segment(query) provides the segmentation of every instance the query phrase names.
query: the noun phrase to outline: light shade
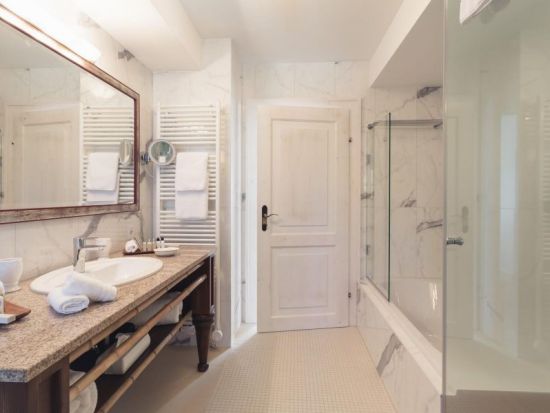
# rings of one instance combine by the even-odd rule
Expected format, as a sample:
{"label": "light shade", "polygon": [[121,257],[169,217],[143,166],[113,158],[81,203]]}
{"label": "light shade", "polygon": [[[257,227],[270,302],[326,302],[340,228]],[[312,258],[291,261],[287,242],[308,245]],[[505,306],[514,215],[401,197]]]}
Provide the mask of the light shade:
{"label": "light shade", "polygon": [[63,23],[53,17],[40,7],[39,2],[31,0],[0,0],[0,3],[15,14],[33,24],[49,36],[70,49],[84,59],[92,63],[97,61],[101,57],[101,52],[93,45],[89,42],[72,34]]}

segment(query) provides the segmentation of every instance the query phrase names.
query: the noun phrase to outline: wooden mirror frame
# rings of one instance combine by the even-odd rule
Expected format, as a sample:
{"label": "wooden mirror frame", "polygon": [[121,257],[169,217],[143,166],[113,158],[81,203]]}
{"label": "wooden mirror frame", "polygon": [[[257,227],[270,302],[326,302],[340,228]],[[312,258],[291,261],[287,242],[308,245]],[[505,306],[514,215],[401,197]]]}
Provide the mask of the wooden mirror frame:
{"label": "wooden mirror frame", "polygon": [[139,116],[140,110],[140,98],[139,94],[66,46],[53,38],[31,23],[20,17],[0,4],[0,21],[8,25],[62,57],[131,98],[134,102],[134,151],[133,155],[134,169],[134,202],[130,204],[120,204],[77,206],[0,210],[0,224],[84,216],[112,213],[135,212],[139,210],[139,193],[140,181],[139,177],[140,157],[140,120]]}

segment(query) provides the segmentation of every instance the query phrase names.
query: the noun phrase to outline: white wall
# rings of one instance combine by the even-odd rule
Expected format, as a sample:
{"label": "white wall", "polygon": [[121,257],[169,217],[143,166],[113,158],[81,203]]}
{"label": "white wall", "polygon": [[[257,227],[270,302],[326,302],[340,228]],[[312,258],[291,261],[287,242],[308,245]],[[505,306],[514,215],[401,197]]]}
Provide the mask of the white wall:
{"label": "white wall", "polygon": [[235,310],[231,307],[231,297],[236,294],[232,289],[232,195],[232,180],[231,160],[235,142],[234,107],[236,92],[232,90],[238,86],[233,78],[233,49],[230,39],[217,39],[215,40],[205,40],[203,48],[202,69],[194,71],[188,71],[155,73],[154,78],[154,96],[155,108],[158,104],[165,105],[207,104],[219,103],[221,111],[220,164],[220,255],[217,261],[218,274],[221,282],[220,294],[221,302],[220,314],[224,336],[222,345],[227,346],[231,345],[232,331],[231,316]]}
{"label": "white wall", "polygon": [[[151,236],[151,180],[142,176],[140,182],[141,212],[134,214],[113,214],[85,217],[0,225],[0,258],[13,257],[22,257],[24,266],[23,278],[34,277],[57,267],[70,264],[72,257],[72,238],[76,236],[87,236],[91,235],[112,237],[114,250],[121,249],[124,241],[132,234],[139,235],[143,232],[147,237]],[[93,22],[81,15],[76,7],[69,0],[42,0],[41,6],[59,19],[66,27],[77,35],[90,41],[103,53],[97,64],[101,68],[141,94],[140,114],[141,118],[141,146],[143,149],[152,132],[152,74],[145,66],[135,59],[129,61],[118,59],[117,52],[123,49],[119,44]]]}
{"label": "white wall", "polygon": [[[244,308],[243,319],[247,322],[256,322],[257,254],[256,244],[258,223],[256,218],[257,204],[256,190],[257,186],[257,157],[256,108],[263,103],[272,103],[290,105],[307,105],[314,106],[339,102],[346,104],[360,100],[368,93],[368,62],[353,62],[282,63],[244,64],[243,69],[243,140],[246,154],[243,167],[246,172],[246,203],[245,242],[243,246],[246,254],[243,267],[244,288],[247,292],[244,296]],[[359,127],[361,114],[355,116]],[[355,314],[351,314],[351,319],[355,319]]]}

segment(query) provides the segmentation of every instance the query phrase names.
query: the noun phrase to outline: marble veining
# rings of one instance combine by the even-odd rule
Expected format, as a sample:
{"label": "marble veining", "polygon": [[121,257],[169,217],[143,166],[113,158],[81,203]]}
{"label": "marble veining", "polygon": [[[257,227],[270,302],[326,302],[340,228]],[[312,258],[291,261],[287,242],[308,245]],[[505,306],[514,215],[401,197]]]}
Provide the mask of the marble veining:
{"label": "marble veining", "polygon": [[433,348],[419,332],[412,327],[411,323],[402,316],[397,309],[387,302],[372,285],[364,284],[360,286],[360,299],[358,307],[358,328],[362,336],[380,375],[398,413],[441,413],[440,399],[442,384],[442,354]]}
{"label": "marble veining", "polygon": [[417,230],[416,228],[417,233],[428,230],[434,228],[442,227],[443,226],[443,222],[442,218],[437,220],[425,221],[420,222],[417,226]]}
{"label": "marble veining", "polygon": [[387,344],[382,353],[377,365],[377,371],[379,375],[383,375],[385,369],[390,362],[393,356],[394,356],[394,352],[398,350],[402,345],[401,343],[395,334],[392,334],[389,339]]}
{"label": "marble veining", "polygon": [[80,313],[66,316],[58,314],[47,305],[46,296],[33,293],[29,288],[30,281],[25,281],[20,291],[7,295],[6,300],[32,309],[31,314],[20,321],[6,326],[0,326],[0,381],[11,382],[27,382],[49,367],[70,354],[121,317],[173,282],[185,271],[191,268],[213,252],[210,247],[181,247],[179,254],[175,257],[161,258],[164,265],[160,271],[150,277],[119,287],[117,300],[113,302],[92,304],[89,308]]}

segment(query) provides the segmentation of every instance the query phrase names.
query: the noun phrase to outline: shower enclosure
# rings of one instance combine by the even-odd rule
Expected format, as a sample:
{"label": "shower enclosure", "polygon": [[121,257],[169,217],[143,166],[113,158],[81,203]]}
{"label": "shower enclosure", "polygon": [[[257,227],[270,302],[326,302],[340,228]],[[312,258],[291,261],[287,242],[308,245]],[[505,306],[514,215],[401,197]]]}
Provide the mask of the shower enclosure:
{"label": "shower enclosure", "polygon": [[365,257],[364,273],[388,301],[396,305],[403,314],[430,342],[436,348],[441,350],[442,344],[443,218],[444,193],[443,188],[443,136],[441,114],[442,103],[441,88],[421,86],[397,89],[376,89],[373,105],[374,120],[368,124],[365,160],[366,183],[364,220],[366,224]]}
{"label": "shower enclosure", "polygon": [[449,241],[446,250],[444,387],[446,412],[550,412],[550,24],[550,2],[546,0],[494,0],[479,14],[463,25],[459,21],[460,0],[447,0],[446,25],[447,34],[445,87],[446,183],[446,230]]}

